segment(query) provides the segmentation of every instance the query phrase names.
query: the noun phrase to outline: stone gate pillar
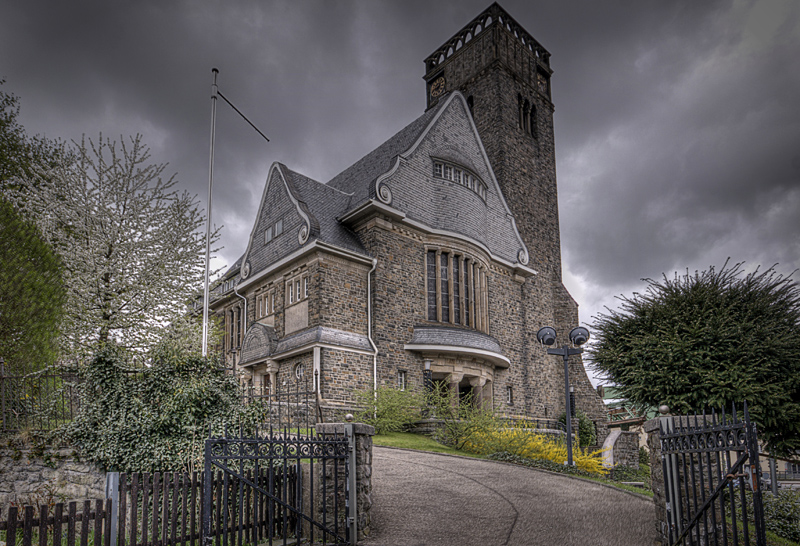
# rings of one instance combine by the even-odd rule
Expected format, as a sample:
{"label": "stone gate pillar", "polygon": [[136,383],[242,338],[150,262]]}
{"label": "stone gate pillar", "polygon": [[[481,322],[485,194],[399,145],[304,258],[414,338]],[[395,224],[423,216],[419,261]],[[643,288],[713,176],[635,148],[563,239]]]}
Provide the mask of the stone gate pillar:
{"label": "stone gate pillar", "polygon": [[[372,505],[372,437],[375,433],[374,427],[363,423],[352,423],[355,439],[356,461],[356,496],[358,541],[365,540],[371,535],[371,519],[370,512]],[[317,434],[328,435],[345,435],[345,425],[351,423],[318,423],[315,427]]]}

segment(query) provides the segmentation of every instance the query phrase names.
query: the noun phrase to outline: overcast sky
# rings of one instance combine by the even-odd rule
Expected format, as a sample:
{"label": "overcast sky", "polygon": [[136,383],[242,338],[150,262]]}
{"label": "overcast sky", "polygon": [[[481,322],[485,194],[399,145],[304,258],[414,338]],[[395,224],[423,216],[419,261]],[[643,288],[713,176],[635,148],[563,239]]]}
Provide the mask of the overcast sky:
{"label": "overcast sky", "polygon": [[[727,258],[789,273],[800,267],[800,3],[793,0],[745,1],[559,1],[505,0],[500,4],[552,54],[556,147],[565,282],[580,305],[584,324],[606,306],[616,307],[615,296],[642,288],[640,279],[722,265]],[[5,90],[21,97],[21,120],[29,133],[70,140],[142,134],[156,162],[168,162],[183,187],[207,202],[211,67],[218,67],[220,88],[272,141],[267,144],[220,100],[218,112],[213,219],[223,230],[217,267],[231,263],[244,252],[270,163],[277,161],[319,181],[329,180],[421,114],[426,106],[423,59],[489,5],[489,0],[409,1],[144,1],[0,1],[0,78],[6,78]]]}

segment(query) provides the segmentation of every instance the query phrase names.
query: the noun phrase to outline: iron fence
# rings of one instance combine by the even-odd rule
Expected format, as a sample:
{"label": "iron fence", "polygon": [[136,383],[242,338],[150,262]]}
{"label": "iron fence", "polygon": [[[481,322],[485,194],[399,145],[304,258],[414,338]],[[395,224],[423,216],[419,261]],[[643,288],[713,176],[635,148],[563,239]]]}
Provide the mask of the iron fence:
{"label": "iron fence", "polygon": [[23,375],[7,375],[4,366],[0,366],[0,412],[2,419],[0,433],[11,433],[25,431],[39,432],[52,430],[72,420],[77,413],[79,405],[79,399],[77,389],[78,376],[72,372],[57,368],[48,368],[44,370]]}
{"label": "iron fence", "polygon": [[260,405],[263,409],[262,425],[272,427],[277,430],[285,428],[291,430],[303,429],[307,431],[311,430],[317,422],[323,422],[317,389],[318,380],[316,375],[311,379],[306,375],[296,378],[292,381],[257,386],[247,385],[242,387],[241,396],[244,403],[254,405]]}
{"label": "iron fence", "polygon": [[660,437],[667,517],[667,535],[671,545],[751,544],[751,537],[758,546],[766,546],[764,515],[760,485],[761,472],[758,460],[758,443],[755,424],[751,422],[746,403],[739,413],[734,406],[727,414],[725,410],[702,415],[662,417],[660,424]]}

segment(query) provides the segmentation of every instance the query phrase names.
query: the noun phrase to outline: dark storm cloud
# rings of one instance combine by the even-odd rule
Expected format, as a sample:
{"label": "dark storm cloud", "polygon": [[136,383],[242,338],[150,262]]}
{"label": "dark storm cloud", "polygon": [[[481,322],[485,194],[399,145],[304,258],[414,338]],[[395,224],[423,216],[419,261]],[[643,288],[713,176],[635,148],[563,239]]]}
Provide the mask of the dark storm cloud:
{"label": "dark storm cloud", "polygon": [[[613,301],[613,295],[637,289],[641,277],[659,277],[661,273],[723,264],[726,257],[768,266],[779,261],[783,272],[800,267],[800,108],[796,107],[800,91],[800,7],[793,1],[633,2],[536,2],[509,0],[501,5],[552,53],[558,171],[566,284],[581,304],[584,321]],[[487,6],[489,1],[317,1],[249,2],[6,2],[0,22],[0,77],[8,80],[4,88],[22,97],[22,121],[30,132],[68,139],[142,133],[157,162],[168,162],[182,185],[205,203],[208,172],[211,66],[220,68],[220,89],[272,139],[266,144],[222,102],[218,105],[214,206],[214,223],[224,224],[218,266],[232,262],[244,251],[269,165],[275,160],[325,182],[418,116],[424,109],[423,59]]]}

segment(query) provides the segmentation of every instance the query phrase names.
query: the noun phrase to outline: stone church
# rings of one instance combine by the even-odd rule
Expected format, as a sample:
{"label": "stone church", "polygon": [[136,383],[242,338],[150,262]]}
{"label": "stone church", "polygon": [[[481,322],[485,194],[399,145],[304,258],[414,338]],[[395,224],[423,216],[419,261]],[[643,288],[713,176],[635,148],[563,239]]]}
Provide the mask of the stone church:
{"label": "stone church", "polygon": [[[495,2],[424,60],[427,111],[327,183],[313,180],[279,162],[271,165],[245,252],[215,289],[212,308],[226,328],[221,349],[229,365],[234,366],[247,384],[264,391],[311,376],[324,414],[335,415],[352,408],[355,391],[382,386],[421,389],[425,372],[460,393],[471,392],[478,401],[507,416],[555,419],[565,410],[563,360],[548,355],[535,336],[541,326],[555,326],[563,343],[569,330],[578,324],[577,305],[562,284],[551,87],[550,54]],[[571,368],[572,403],[599,424],[605,420],[604,407],[588,379],[579,358],[573,357]]]}

